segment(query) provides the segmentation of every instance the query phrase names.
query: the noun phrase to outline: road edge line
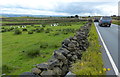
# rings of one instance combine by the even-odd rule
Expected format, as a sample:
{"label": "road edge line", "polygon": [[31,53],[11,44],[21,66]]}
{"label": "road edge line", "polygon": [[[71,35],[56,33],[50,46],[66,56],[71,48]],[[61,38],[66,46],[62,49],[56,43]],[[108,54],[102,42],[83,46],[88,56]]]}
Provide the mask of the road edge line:
{"label": "road edge line", "polygon": [[95,26],[95,22],[94,25],[96,28],[98,34],[102,42],[106,52],[109,59],[111,63],[115,73],[118,77],[119,73],[119,72],[117,67],[111,55],[110,54],[110,53],[102,37],[96,25]]}

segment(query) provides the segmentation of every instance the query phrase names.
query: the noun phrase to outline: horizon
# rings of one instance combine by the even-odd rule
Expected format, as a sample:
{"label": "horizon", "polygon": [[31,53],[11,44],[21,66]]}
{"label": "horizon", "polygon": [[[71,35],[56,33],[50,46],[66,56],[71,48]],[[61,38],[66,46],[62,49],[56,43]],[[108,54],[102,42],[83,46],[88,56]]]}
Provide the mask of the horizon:
{"label": "horizon", "polygon": [[[59,15],[40,15],[28,14],[0,14],[0,17],[67,17],[76,16],[74,15],[68,15],[70,16],[66,15],[67,16],[63,15],[65,16]],[[90,15],[92,16],[88,15],[89,16],[77,15],[80,17],[86,17],[91,16],[89,17],[94,17],[95,15],[94,16]],[[115,16],[113,15],[98,15],[101,16]],[[119,15],[114,15],[117,16]],[[98,16],[97,14],[96,16]]]}

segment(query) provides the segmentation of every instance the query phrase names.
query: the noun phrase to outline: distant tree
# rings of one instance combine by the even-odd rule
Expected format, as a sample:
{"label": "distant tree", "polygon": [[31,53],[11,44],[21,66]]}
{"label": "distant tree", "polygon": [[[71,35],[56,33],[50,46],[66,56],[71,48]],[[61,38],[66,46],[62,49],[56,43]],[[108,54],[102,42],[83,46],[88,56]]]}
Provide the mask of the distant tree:
{"label": "distant tree", "polygon": [[75,14],[75,18],[78,18],[80,16],[76,15]]}
{"label": "distant tree", "polygon": [[113,15],[113,17],[116,17],[116,15]]}
{"label": "distant tree", "polygon": [[88,17],[90,17],[89,15]]}
{"label": "distant tree", "polygon": [[74,16],[71,16],[71,18],[74,18]]}

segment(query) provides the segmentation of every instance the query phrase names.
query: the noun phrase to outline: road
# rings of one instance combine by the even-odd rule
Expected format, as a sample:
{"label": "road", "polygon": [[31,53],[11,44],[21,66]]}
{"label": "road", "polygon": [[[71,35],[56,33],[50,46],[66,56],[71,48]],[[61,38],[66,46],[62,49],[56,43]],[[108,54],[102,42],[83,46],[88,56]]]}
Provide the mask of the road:
{"label": "road", "polygon": [[102,27],[98,26],[98,23],[96,22],[94,23],[95,25],[100,38],[100,44],[104,47],[101,48],[102,54],[104,65],[105,68],[110,68],[111,70],[107,72],[107,75],[117,75],[115,74],[120,72],[120,65],[119,61],[120,63],[120,58],[117,57],[120,57],[120,52],[117,52],[120,50],[117,48],[120,48],[118,44],[120,44],[120,41],[118,40],[120,36],[120,27],[118,25],[112,24],[111,27]]}

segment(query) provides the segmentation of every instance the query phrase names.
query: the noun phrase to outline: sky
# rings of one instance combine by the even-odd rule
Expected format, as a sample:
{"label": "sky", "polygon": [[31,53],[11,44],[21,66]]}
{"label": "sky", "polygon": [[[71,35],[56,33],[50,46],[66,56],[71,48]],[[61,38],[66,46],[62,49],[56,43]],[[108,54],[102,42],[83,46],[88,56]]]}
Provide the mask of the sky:
{"label": "sky", "polygon": [[102,15],[118,15],[118,0],[0,0],[0,13],[5,14],[23,14],[40,15],[57,15],[68,16],[75,15],[86,16],[90,16],[88,15],[92,16],[97,15],[95,16]]}

